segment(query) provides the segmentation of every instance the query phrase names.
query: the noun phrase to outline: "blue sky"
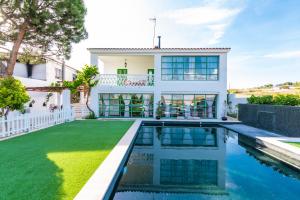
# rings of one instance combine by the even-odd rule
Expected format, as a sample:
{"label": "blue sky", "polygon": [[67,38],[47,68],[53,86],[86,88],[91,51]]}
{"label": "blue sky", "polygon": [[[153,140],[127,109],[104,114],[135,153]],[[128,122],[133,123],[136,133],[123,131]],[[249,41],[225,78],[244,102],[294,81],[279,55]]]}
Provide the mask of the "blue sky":
{"label": "blue sky", "polygon": [[88,11],[86,19],[86,26],[89,33],[89,39],[73,46],[72,58],[68,63],[78,68],[89,61],[89,55],[85,48],[90,47],[152,47],[153,24],[149,21],[149,17],[157,17],[157,34],[162,36],[162,47],[231,47],[232,49],[228,56],[228,85],[232,88],[250,87],[270,83],[274,84],[287,81],[300,81],[300,1],[296,0],[179,0],[103,0],[97,1],[85,0]]}

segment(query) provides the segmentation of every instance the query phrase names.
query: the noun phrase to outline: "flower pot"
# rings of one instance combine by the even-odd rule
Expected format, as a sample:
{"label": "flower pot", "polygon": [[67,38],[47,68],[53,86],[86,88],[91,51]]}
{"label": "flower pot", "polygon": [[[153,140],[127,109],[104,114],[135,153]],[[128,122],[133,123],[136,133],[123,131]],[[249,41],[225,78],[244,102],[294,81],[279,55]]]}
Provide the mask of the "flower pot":
{"label": "flower pot", "polygon": [[223,121],[227,121],[227,116],[226,118],[225,116],[221,118]]}

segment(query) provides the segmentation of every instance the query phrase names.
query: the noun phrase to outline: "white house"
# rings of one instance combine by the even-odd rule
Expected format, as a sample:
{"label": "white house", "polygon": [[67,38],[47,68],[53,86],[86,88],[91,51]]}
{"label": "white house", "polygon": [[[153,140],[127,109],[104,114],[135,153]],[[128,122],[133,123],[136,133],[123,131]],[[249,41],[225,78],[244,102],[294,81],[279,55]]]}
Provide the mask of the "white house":
{"label": "white house", "polygon": [[17,62],[14,69],[14,77],[22,81],[23,84],[28,87],[39,86],[50,86],[51,83],[54,83],[59,82],[64,80],[69,81],[71,81],[75,79],[78,70],[67,65],[60,61],[55,60],[50,58],[46,58],[44,63],[32,65],[25,64]]}
{"label": "white house", "polygon": [[99,85],[92,90],[91,99],[91,106],[96,113],[98,117],[143,117],[147,118],[154,117],[157,106],[162,105],[163,113],[163,118],[185,118],[189,119],[210,118],[221,118],[224,114],[226,102],[227,86],[227,54],[231,48],[89,48],[91,65],[98,65],[100,74],[99,79]]}
{"label": "white house", "polygon": [[[71,81],[75,79],[77,74],[78,70],[67,65],[62,62],[49,58],[45,58],[45,63],[30,65],[17,62],[15,66],[13,76],[17,79],[21,81],[24,86],[28,87],[45,87],[49,86],[53,83],[64,81]],[[35,112],[48,111],[51,105],[55,105],[60,108],[65,100],[64,96],[66,92],[58,93],[60,92],[45,92],[32,90],[27,92],[30,96],[30,100],[25,107],[30,107],[30,112]],[[67,92],[67,97],[69,94]],[[65,105],[69,105],[69,103]]]}

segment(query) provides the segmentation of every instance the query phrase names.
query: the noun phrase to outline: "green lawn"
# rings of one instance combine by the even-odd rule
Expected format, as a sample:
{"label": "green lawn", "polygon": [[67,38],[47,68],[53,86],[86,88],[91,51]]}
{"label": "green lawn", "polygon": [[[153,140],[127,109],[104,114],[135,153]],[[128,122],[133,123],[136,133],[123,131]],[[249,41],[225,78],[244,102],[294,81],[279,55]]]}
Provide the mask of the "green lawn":
{"label": "green lawn", "polygon": [[286,142],[289,144],[300,148],[300,142]]}
{"label": "green lawn", "polygon": [[16,138],[0,142],[0,199],[11,200],[69,200],[73,199],[85,183],[109,153],[133,122],[131,121],[112,121],[85,120],[81,121],[76,121],[59,125]]}

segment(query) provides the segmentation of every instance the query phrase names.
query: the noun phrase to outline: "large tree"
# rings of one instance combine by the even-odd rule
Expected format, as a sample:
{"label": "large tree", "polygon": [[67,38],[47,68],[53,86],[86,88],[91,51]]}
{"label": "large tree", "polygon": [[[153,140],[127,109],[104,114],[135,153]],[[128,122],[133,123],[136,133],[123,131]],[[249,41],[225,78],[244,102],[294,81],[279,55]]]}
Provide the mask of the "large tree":
{"label": "large tree", "polygon": [[14,68],[20,48],[29,48],[37,50],[42,54],[62,56],[69,58],[71,51],[71,44],[76,43],[87,38],[87,33],[84,24],[84,18],[86,14],[86,9],[83,0],[0,0],[0,45],[11,46],[10,54],[6,64],[6,76],[12,76]]}

